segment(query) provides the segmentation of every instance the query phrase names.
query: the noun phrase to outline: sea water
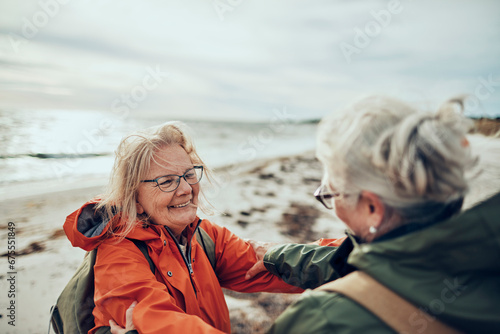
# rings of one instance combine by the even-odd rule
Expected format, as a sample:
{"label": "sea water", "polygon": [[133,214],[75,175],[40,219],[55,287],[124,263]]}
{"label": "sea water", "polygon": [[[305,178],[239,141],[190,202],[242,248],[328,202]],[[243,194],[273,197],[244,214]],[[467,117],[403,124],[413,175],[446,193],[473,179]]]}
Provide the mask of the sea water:
{"label": "sea water", "polygon": [[[118,117],[107,112],[67,110],[26,110],[24,111],[0,111],[0,187],[33,182],[48,181],[67,183],[86,179],[107,177],[111,171],[115,150],[123,137],[135,131],[172,120],[165,116],[159,115],[152,116],[130,115],[126,117]],[[270,116],[268,121],[258,122],[231,122],[220,120],[203,121],[199,120],[186,120],[199,154],[208,166],[214,168],[262,159],[301,153],[314,148],[316,126],[314,122],[299,122],[287,119],[281,119],[277,114]]]}

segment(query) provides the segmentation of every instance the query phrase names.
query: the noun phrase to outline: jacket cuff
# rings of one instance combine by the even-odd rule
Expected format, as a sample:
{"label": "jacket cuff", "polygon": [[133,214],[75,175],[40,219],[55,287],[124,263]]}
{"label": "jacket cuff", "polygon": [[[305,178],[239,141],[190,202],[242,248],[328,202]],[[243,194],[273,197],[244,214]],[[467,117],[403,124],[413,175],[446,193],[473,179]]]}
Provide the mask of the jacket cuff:
{"label": "jacket cuff", "polygon": [[264,256],[264,257],[263,261],[266,268],[269,272],[276,276],[281,277],[278,270],[277,269],[275,264],[272,260],[273,254],[280,251],[283,246],[284,245],[277,245],[270,248],[269,248]]}

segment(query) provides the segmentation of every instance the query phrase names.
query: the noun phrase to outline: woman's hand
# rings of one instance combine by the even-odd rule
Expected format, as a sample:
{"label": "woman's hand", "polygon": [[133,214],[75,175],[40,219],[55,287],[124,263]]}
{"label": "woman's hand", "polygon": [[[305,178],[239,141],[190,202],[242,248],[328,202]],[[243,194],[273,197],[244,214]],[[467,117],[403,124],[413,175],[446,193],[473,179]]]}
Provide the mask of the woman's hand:
{"label": "woman's hand", "polygon": [[258,274],[263,271],[267,271],[263,262],[264,256],[268,249],[273,246],[278,244],[277,243],[261,242],[256,241],[252,240],[246,240],[253,248],[255,252],[257,258],[257,262],[255,263],[253,267],[248,270],[245,277],[247,280],[252,278]]}
{"label": "woman's hand", "polygon": [[133,323],[133,311],[138,301],[134,301],[127,310],[126,313],[126,327],[124,328],[120,327],[114,320],[110,320],[109,322],[111,329],[111,333],[114,334],[125,334],[130,331],[136,329]]}

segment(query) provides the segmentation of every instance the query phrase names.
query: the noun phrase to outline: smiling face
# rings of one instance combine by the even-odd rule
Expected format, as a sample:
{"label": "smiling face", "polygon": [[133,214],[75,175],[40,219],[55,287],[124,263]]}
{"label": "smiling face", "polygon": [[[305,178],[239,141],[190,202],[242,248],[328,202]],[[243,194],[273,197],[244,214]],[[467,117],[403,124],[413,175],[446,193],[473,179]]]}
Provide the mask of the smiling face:
{"label": "smiling face", "polygon": [[[182,232],[196,217],[198,202],[198,196],[200,188],[199,183],[190,185],[181,177],[179,186],[175,191],[169,192],[164,192],[159,189],[154,182],[148,183],[142,183],[138,190],[137,203],[137,212],[140,214],[146,213],[154,223],[168,226],[176,236],[179,236]],[[145,179],[154,179],[166,175],[183,175],[189,169],[193,167],[190,157],[180,145],[163,146],[155,155],[155,159],[158,163],[151,161],[151,167]]]}

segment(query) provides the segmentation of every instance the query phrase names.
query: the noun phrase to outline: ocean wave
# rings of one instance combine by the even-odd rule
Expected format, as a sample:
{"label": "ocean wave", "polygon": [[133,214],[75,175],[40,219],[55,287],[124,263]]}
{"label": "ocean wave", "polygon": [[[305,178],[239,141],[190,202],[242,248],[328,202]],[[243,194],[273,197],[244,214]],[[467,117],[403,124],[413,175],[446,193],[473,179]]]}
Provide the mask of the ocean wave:
{"label": "ocean wave", "polygon": [[94,157],[109,156],[113,154],[109,153],[95,153],[79,154],[57,153],[27,153],[25,154],[4,155],[0,155],[0,159],[12,159],[26,157],[31,157],[41,159],[73,159],[90,158]]}

